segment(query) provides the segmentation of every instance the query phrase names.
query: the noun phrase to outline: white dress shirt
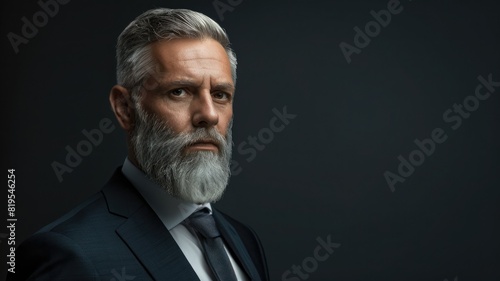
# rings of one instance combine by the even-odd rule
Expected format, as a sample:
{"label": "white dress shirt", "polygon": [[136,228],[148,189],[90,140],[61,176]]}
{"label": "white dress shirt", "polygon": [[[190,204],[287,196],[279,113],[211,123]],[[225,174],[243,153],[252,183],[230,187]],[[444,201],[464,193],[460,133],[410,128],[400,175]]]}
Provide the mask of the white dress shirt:
{"label": "white dress shirt", "polygon": [[[203,281],[208,281],[215,280],[211,271],[204,258],[202,246],[197,236],[195,235],[181,223],[194,212],[205,207],[212,211],[210,203],[198,204],[187,202],[171,196],[164,189],[153,182],[140,170],[126,158],[122,168],[123,173],[144,198],[168,230],[174,239],[199,278]],[[244,281],[248,280],[247,276],[239,266],[225,246],[224,246],[234,270],[236,276],[238,280]]]}

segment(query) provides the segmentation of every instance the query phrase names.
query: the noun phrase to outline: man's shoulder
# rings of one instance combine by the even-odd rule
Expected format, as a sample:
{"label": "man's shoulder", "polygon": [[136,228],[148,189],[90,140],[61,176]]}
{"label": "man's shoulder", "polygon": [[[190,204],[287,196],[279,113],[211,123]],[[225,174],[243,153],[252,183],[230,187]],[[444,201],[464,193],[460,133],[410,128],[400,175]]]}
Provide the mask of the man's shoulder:
{"label": "man's shoulder", "polygon": [[[42,228],[22,242],[17,249],[17,269],[16,278],[12,273],[8,280],[26,280],[35,276],[41,280],[94,280],[95,276],[109,276],[110,280],[113,276],[110,270],[116,265],[127,264],[137,265],[129,260],[129,250],[117,234],[116,230],[127,219],[119,213],[113,212],[111,206],[115,202],[135,195],[126,195],[131,192],[123,181],[118,183],[114,174],[111,180],[105,185],[102,190],[87,199],[67,213]],[[124,206],[131,207],[127,202],[122,202]],[[120,212],[122,209],[114,207]],[[57,279],[62,276],[66,278]],[[109,257],[114,257],[113,261]],[[72,277],[67,279],[66,276]]]}
{"label": "man's shoulder", "polygon": [[101,227],[101,224],[108,220],[109,214],[106,202],[102,192],[98,192],[65,214],[54,221],[48,224],[36,232],[35,235],[50,232],[54,232],[62,234],[69,237],[80,236],[85,236],[87,231],[96,231],[96,227]]}
{"label": "man's shoulder", "polygon": [[40,229],[36,234],[49,233],[49,232],[62,234],[74,240],[87,240],[94,238],[99,239],[99,235],[106,233],[114,233],[115,229],[125,220],[123,214],[136,211],[142,204],[140,196],[122,174],[119,167],[102,189],[59,218]]}
{"label": "man's shoulder", "polygon": [[[17,253],[17,271],[15,275],[9,275],[7,280],[27,280],[37,275],[42,280],[92,280],[96,273],[92,263],[86,254],[88,247],[89,241],[96,240],[90,232],[94,229],[99,229],[99,223],[96,219],[105,207],[105,202],[101,193],[97,193],[66,214],[45,226],[29,237],[18,246]],[[62,276],[67,276],[72,277],[69,279],[58,279]],[[52,269],[58,263],[56,272]],[[86,276],[86,278],[79,278],[82,276]]]}

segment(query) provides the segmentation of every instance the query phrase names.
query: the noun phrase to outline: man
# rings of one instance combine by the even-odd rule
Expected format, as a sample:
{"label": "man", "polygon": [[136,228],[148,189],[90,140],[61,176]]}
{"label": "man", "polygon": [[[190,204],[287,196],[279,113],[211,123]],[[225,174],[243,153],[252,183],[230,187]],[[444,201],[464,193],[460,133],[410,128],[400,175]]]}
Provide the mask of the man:
{"label": "man", "polygon": [[100,192],[68,214],[47,226],[25,241],[18,249],[16,273],[8,275],[7,280],[162,280],[268,280],[267,266],[261,245],[255,233],[244,225],[213,208],[210,203],[216,201],[222,196],[230,175],[232,108],[236,78],[236,59],[224,30],[214,21],[202,14],[188,10],[157,9],[144,12],[126,28],[118,38],[117,51],[117,84],[111,90],[109,100],[119,123],[127,135],[128,157]]}

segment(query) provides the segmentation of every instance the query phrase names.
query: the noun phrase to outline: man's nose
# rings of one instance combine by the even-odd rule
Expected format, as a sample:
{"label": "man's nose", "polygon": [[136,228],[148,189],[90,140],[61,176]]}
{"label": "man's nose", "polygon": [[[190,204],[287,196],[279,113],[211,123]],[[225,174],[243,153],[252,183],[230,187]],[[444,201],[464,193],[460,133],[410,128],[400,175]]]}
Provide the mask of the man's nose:
{"label": "man's nose", "polygon": [[210,92],[204,92],[195,96],[193,100],[191,105],[193,114],[192,115],[192,122],[194,127],[211,127],[217,125],[219,120],[219,116],[212,99],[212,96]]}

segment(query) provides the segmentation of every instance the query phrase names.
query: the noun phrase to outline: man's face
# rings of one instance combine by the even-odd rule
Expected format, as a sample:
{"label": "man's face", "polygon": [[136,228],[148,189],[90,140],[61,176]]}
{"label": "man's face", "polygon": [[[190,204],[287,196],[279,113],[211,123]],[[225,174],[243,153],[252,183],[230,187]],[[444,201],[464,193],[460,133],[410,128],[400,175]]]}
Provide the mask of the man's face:
{"label": "man's face", "polygon": [[[157,65],[155,72],[146,82],[141,98],[141,105],[145,112],[163,120],[175,134],[189,132],[197,128],[215,128],[221,135],[226,135],[232,116],[232,102],[234,91],[234,87],[229,59],[225,49],[216,41],[212,39],[176,39],[167,41],[154,42],[151,47],[153,59]],[[218,148],[211,143],[197,143],[186,148],[185,153],[203,150],[218,152]]]}
{"label": "man's face", "polygon": [[184,200],[196,203],[213,202],[220,198],[227,184],[230,174],[229,167],[231,152],[232,101],[234,90],[229,59],[223,47],[215,40],[178,39],[170,41],[159,42],[152,45],[152,55],[157,66],[151,77],[144,83],[140,97],[135,107],[135,123],[133,127],[131,142],[137,163],[142,170],[153,180],[166,189],[171,194]]}

